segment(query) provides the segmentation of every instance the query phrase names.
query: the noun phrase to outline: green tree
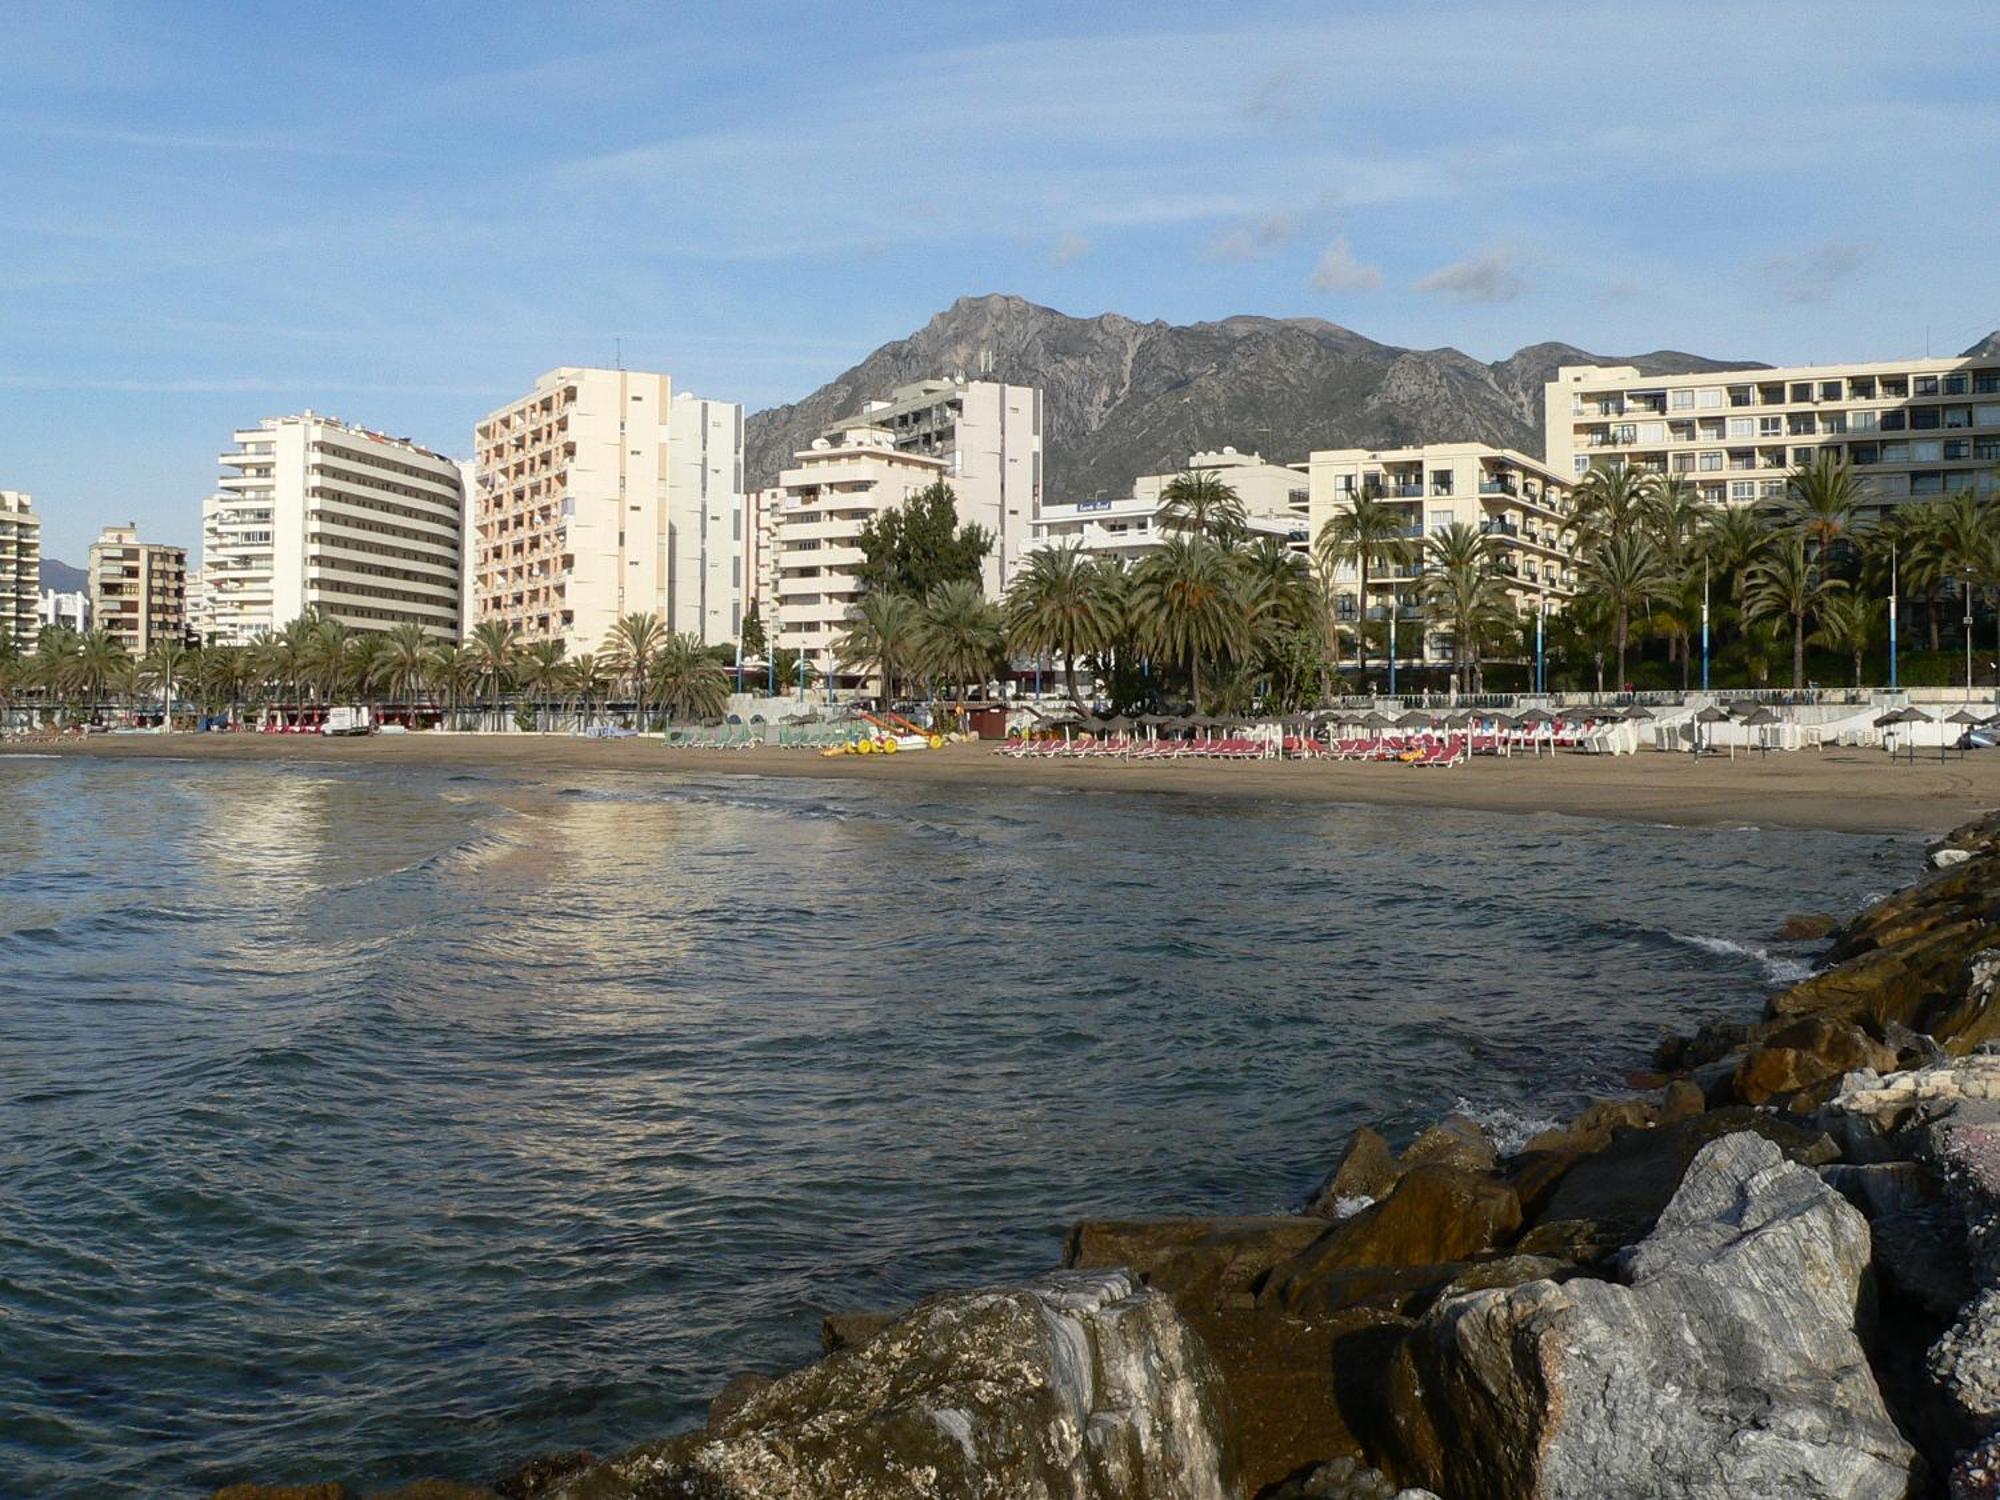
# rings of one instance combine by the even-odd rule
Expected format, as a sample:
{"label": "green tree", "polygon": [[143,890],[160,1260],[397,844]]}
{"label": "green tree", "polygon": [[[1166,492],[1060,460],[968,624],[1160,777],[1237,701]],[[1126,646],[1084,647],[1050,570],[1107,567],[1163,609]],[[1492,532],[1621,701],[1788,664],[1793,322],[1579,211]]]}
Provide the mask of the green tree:
{"label": "green tree", "polygon": [[753,599],[743,617],[740,635],[741,652],[744,658],[762,655],[766,649],[767,637],[760,615],[758,602]]}
{"label": "green tree", "polygon": [[1250,639],[1249,620],[1237,573],[1228,554],[1214,542],[1200,536],[1174,536],[1142,559],[1134,569],[1129,607],[1139,646],[1158,660],[1185,664],[1189,672],[1194,709],[1201,713],[1203,705],[1202,662],[1246,654]]}
{"label": "green tree", "polygon": [[404,621],[383,635],[383,645],[372,666],[373,685],[382,689],[393,702],[412,703],[424,689],[432,644],[419,625]]}
{"label": "green tree", "polygon": [[647,725],[648,694],[654,659],[665,644],[669,632],[655,614],[635,611],[616,621],[600,652],[608,669],[631,687],[635,695],[638,728],[643,732]]}
{"label": "green tree", "polygon": [[538,731],[542,728],[544,704],[560,687],[564,678],[564,643],[560,640],[541,640],[529,643],[517,653],[514,672],[517,687],[532,707],[532,721]]}
{"label": "green tree", "polygon": [[1813,638],[1830,649],[1850,651],[1852,663],[1852,685],[1858,689],[1862,684],[1864,657],[1875,638],[1875,628],[1883,607],[1879,602],[1857,591],[1843,589],[1820,603],[1818,610],[1818,627]]}
{"label": "green tree", "polygon": [[719,717],[726,708],[731,689],[729,676],[695,634],[668,634],[653,655],[650,675],[654,696],[670,718],[709,719]]}
{"label": "green tree", "polygon": [[1004,603],[1004,623],[1008,643],[1014,651],[1031,656],[1055,655],[1061,657],[1067,697],[1081,710],[1082,703],[1075,669],[1080,658],[1108,649],[1116,640],[1120,625],[1117,600],[1107,580],[1112,576],[1085,557],[1077,545],[1051,547],[1034,553],[1009,587]]}
{"label": "green tree", "polygon": [[1838,580],[1827,579],[1808,556],[1805,532],[1799,531],[1782,540],[1750,569],[1745,582],[1745,609],[1748,620],[1757,621],[1788,617],[1792,626],[1792,686],[1796,689],[1804,687],[1804,650],[1807,619],[1845,586]]}
{"label": "green tree", "polygon": [[465,644],[465,651],[476,680],[486,682],[493,721],[498,727],[501,696],[514,671],[518,645],[518,631],[512,624],[490,619],[476,624],[470,638]]}
{"label": "green tree", "polygon": [[155,643],[149,651],[143,666],[144,677],[161,693],[165,726],[171,730],[177,681],[190,667],[190,654],[182,639],[168,636]]}
{"label": "green tree", "polygon": [[1667,575],[1653,541],[1637,531],[1628,530],[1614,536],[1607,534],[1584,558],[1579,573],[1584,592],[1598,595],[1605,603],[1612,625],[1617,677],[1621,690],[1626,681],[1632,614],[1660,594],[1667,583]]}
{"label": "green tree", "polygon": [[1452,523],[1427,538],[1427,564],[1422,591],[1426,609],[1451,632],[1454,658],[1465,666],[1461,684],[1468,691],[1481,691],[1483,644],[1511,630],[1516,614],[1494,570],[1499,550],[1495,538],[1466,523]]}
{"label": "green tree", "polygon": [[909,597],[899,593],[873,592],[863,595],[849,611],[846,631],[833,642],[833,655],[842,665],[856,669],[876,668],[882,681],[881,694],[885,703],[896,696],[898,684],[903,681],[920,658],[924,641],[923,609]]}
{"label": "green tree", "polygon": [[1619,542],[1642,531],[1655,489],[1655,476],[1628,465],[1617,469],[1592,469],[1572,491],[1580,540],[1588,551],[1600,543]]}
{"label": "green tree", "polygon": [[968,696],[971,686],[986,683],[1002,656],[1004,639],[1000,610],[984,598],[978,582],[961,579],[938,584],[923,601],[919,640],[923,660],[936,675],[956,687],[961,702]]}
{"label": "green tree", "polygon": [[1814,559],[1823,559],[1838,545],[1851,540],[1856,513],[1860,502],[1860,484],[1851,466],[1843,459],[1823,454],[1816,462],[1793,470],[1787,477],[1782,514],[1785,523],[1803,536]]}
{"label": "green tree", "polygon": [[1375,567],[1407,564],[1417,550],[1410,535],[1406,511],[1381,499],[1379,486],[1373,479],[1365,481],[1359,493],[1323,525],[1314,543],[1315,558],[1323,578],[1334,581],[1346,567],[1356,568],[1359,586],[1357,632],[1359,670],[1365,678],[1368,667],[1367,622],[1371,581]]}
{"label": "green tree", "polygon": [[1239,544],[1247,525],[1244,507],[1235,489],[1213,471],[1186,469],[1175,476],[1161,489],[1160,527],[1165,531],[1205,536],[1227,549]]}
{"label": "green tree", "polygon": [[857,544],[864,556],[854,570],[861,592],[891,592],[926,600],[934,589],[947,582],[979,581],[983,562],[993,548],[994,535],[978,524],[958,525],[954,490],[941,479],[911,497],[902,505],[879,512],[863,525]]}

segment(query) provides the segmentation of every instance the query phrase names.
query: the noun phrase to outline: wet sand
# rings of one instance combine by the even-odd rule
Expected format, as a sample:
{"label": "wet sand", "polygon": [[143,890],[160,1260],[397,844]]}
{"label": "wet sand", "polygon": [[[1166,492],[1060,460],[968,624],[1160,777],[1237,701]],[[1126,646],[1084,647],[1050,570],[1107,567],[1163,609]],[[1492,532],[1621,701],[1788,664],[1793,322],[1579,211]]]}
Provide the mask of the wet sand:
{"label": "wet sand", "polygon": [[182,733],[170,736],[98,736],[83,740],[6,742],[0,752],[131,758],[163,757],[465,767],[541,780],[583,770],[706,776],[736,775],[925,783],[938,786],[1034,786],[1282,801],[1416,805],[1518,813],[1555,812],[1588,817],[1681,825],[1750,824],[1867,833],[1940,833],[2000,804],[2000,751],[1892,763],[1882,752],[1851,749],[1703,758],[1649,751],[1618,758],[1573,754],[1481,760],[1452,768],[1420,769],[1397,764],[1185,761],[1142,763],[1090,759],[1017,760],[975,743],[895,756],[824,758],[809,749],[668,750],[657,739],[614,741],[512,734],[428,734],[351,739]]}

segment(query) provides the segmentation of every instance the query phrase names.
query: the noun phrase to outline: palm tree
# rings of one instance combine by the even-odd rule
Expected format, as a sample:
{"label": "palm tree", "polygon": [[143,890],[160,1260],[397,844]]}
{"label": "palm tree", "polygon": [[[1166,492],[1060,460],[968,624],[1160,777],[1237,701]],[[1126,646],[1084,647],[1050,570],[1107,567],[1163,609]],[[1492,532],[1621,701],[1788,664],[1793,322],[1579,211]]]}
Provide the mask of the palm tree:
{"label": "palm tree", "polygon": [[77,643],[73,655],[65,654],[71,669],[71,682],[86,695],[94,719],[99,712],[107,686],[119,680],[130,665],[130,658],[125,647],[101,627],[84,634]]}
{"label": "palm tree", "polygon": [[1242,537],[1247,524],[1244,509],[1238,493],[1214,471],[1187,469],[1176,475],[1160,491],[1162,504],[1158,520],[1162,530],[1208,537],[1226,548],[1233,547]]}
{"label": "palm tree", "polygon": [[166,637],[155,643],[148,653],[144,666],[146,678],[161,689],[165,728],[172,730],[176,679],[182,675],[188,664],[189,653],[183,640],[176,637]]}
{"label": "palm tree", "polygon": [[406,622],[397,625],[383,636],[383,644],[372,665],[372,685],[383,687],[392,701],[411,703],[422,691],[431,661],[429,640],[417,624]]}
{"label": "palm tree", "polygon": [[849,611],[847,630],[832,643],[833,655],[842,665],[857,668],[875,667],[880,674],[884,704],[895,697],[898,682],[905,678],[921,653],[923,638],[923,611],[915,601],[901,593],[883,591],[864,594]]}
{"label": "palm tree", "polygon": [[1466,665],[1463,684],[1467,691],[1479,691],[1481,644],[1511,623],[1516,615],[1493,571],[1498,549],[1495,538],[1466,523],[1452,523],[1427,538],[1427,567],[1422,588],[1425,603],[1452,630],[1454,658]]}
{"label": "palm tree", "polygon": [[1378,481],[1370,478],[1344,509],[1324,523],[1314,543],[1316,562],[1324,579],[1335,580],[1341,569],[1350,566],[1357,568],[1359,585],[1358,660],[1360,674],[1365,677],[1368,666],[1368,646],[1366,626],[1371,575],[1376,562],[1392,565],[1408,562],[1415,549],[1409,534],[1405,511],[1381,499]]}
{"label": "palm tree", "polygon": [[518,631],[514,625],[497,619],[477,623],[464,648],[476,680],[485,680],[489,689],[489,700],[493,722],[498,725],[500,711],[500,696],[514,669],[518,646]]}
{"label": "palm tree", "polygon": [[517,653],[515,668],[516,685],[533,706],[537,730],[542,727],[543,701],[557,685],[562,677],[564,644],[561,640],[543,640],[530,643]]}
{"label": "palm tree", "polygon": [[1821,559],[1838,544],[1851,539],[1855,516],[1861,497],[1860,484],[1849,462],[1825,453],[1814,463],[1795,469],[1787,476],[1782,514],[1786,524],[1796,529],[1806,539],[1814,559]]}
{"label": "palm tree", "polygon": [[1602,543],[1621,541],[1641,529],[1656,488],[1656,477],[1627,465],[1616,469],[1592,469],[1573,490],[1580,541],[1587,547]]}
{"label": "palm tree", "polygon": [[1188,664],[1195,712],[1202,711],[1202,661],[1245,653],[1249,642],[1248,616],[1238,578],[1224,549],[1201,537],[1174,536],[1141,560],[1133,574],[1130,605],[1131,617],[1140,646],[1156,658]]}
{"label": "palm tree", "polygon": [[570,683],[581,701],[585,726],[595,722],[597,705],[609,690],[608,673],[598,657],[590,653],[583,653],[568,663]]}
{"label": "palm tree", "polygon": [[1846,586],[1838,580],[1827,579],[1808,556],[1805,533],[1800,530],[1781,542],[1750,569],[1745,581],[1745,612],[1752,621],[1788,616],[1792,625],[1792,684],[1795,690],[1804,687],[1805,620]]}
{"label": "palm tree", "polygon": [[1075,665],[1080,656],[1109,649],[1117,637],[1120,623],[1114,593],[1107,585],[1108,574],[1085,557],[1078,545],[1051,547],[1033,554],[1008,589],[1004,604],[1005,630],[1010,647],[1030,656],[1056,655],[1061,657],[1067,697],[1082,710]]}
{"label": "palm tree", "polygon": [[1818,627],[1813,639],[1833,649],[1851,651],[1853,675],[1852,685],[1858,689],[1862,683],[1864,656],[1873,641],[1880,606],[1877,601],[1855,590],[1842,590],[1823,600],[1818,609]]}
{"label": "palm tree", "polygon": [[957,687],[962,702],[972,684],[985,682],[1005,646],[1001,612],[984,598],[977,582],[962,580],[936,585],[924,601],[919,636],[921,656],[934,673]]}
{"label": "palm tree", "polygon": [[1687,480],[1679,476],[1654,475],[1648,477],[1641,505],[1641,516],[1644,525],[1665,558],[1673,565],[1682,565],[1694,549],[1709,512]]}
{"label": "palm tree", "polygon": [[1613,621],[1617,680],[1621,690],[1627,680],[1626,671],[1632,614],[1660,594],[1668,580],[1653,541],[1641,534],[1629,530],[1614,536],[1606,535],[1583,559],[1579,578],[1585,590],[1603,598]]}
{"label": "palm tree", "polygon": [[668,631],[655,614],[634,612],[617,621],[601,649],[606,665],[615,675],[632,686],[635,695],[638,727],[643,732],[646,728],[648,687],[654,658],[664,644]]}
{"label": "palm tree", "polygon": [[424,669],[424,679],[434,689],[443,692],[447,720],[455,726],[459,723],[459,711],[464,695],[475,688],[480,675],[479,662],[472,652],[462,643],[446,641],[431,648]]}
{"label": "palm tree", "polygon": [[704,646],[697,634],[668,634],[653,654],[650,674],[656,699],[666,710],[669,718],[711,719],[720,716],[726,707],[731,689],[729,676]]}

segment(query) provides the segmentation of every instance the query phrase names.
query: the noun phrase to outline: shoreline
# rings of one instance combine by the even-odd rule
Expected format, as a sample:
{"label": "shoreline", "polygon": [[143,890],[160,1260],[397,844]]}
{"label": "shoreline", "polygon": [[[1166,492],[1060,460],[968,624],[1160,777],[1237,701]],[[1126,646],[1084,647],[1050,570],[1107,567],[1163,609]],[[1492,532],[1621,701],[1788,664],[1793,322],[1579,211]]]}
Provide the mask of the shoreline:
{"label": "shoreline", "polygon": [[1429,808],[1512,814],[1552,813],[1610,821],[1692,827],[1745,825],[1860,834],[1939,836],[2000,804],[2000,754],[1909,764],[1861,748],[1787,752],[1716,760],[1649,751],[1617,758],[1572,754],[1479,761],[1446,769],[1336,762],[1019,760],[995,754],[990,744],[967,744],[891,758],[821,756],[805,749],[668,750],[656,740],[601,741],[558,735],[453,733],[361,738],[178,734],[0,742],[0,760],[10,755],[470,768],[533,777],[581,771],[917,784],[941,788],[1050,789],[1180,795],[1257,801]]}

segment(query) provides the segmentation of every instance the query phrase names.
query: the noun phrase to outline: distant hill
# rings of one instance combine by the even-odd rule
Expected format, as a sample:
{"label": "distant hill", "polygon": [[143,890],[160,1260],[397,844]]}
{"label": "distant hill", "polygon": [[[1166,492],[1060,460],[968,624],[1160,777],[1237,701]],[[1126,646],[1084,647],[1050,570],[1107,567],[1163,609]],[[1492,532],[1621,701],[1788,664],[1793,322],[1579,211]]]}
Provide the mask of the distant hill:
{"label": "distant hill", "polygon": [[43,557],[40,562],[40,584],[42,588],[64,593],[77,592],[84,589],[88,576],[85,569],[72,566],[48,557]]}
{"label": "distant hill", "polygon": [[1963,357],[1976,358],[2000,357],[2000,330],[1996,330],[1964,351]]}
{"label": "distant hill", "polygon": [[994,379],[1040,386],[1044,393],[1044,493],[1056,498],[1127,493],[1135,476],[1174,470],[1194,451],[1229,445],[1279,461],[1298,460],[1314,449],[1476,439],[1540,455],[1544,385],[1564,363],[1631,364],[1648,373],[1766,367],[1672,351],[1607,357],[1559,343],[1538,343],[1490,365],[1451,348],[1418,351],[1387,345],[1321,319],[1241,316],[1187,326],[1139,322],[1113,313],[1078,319],[1009,295],[962,298],[910,336],[883,346],[801,401],[751,415],[746,429],[746,476],[764,486],[829,423],[854,414],[862,402],[912,380],[989,370]]}

